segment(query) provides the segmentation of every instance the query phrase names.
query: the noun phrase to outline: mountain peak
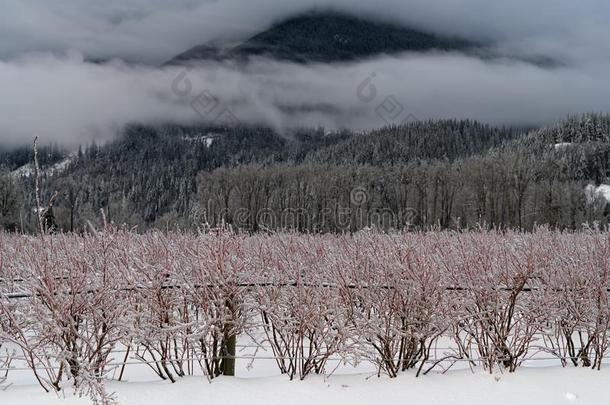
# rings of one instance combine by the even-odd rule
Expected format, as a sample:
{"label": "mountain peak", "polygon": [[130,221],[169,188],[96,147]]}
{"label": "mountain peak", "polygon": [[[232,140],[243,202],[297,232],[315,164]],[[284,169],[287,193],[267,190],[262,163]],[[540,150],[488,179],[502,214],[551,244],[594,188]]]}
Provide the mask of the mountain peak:
{"label": "mountain peak", "polygon": [[367,20],[349,15],[332,12],[311,12],[288,18],[274,25],[269,29],[254,36],[237,46],[226,49],[203,45],[195,47],[171,60],[168,64],[180,64],[198,60],[246,60],[251,57],[258,56],[299,63],[324,62],[343,62],[367,58],[382,54],[391,54],[410,51],[451,50],[465,50],[478,46],[472,42],[456,38],[448,38],[425,32],[395,25]]}

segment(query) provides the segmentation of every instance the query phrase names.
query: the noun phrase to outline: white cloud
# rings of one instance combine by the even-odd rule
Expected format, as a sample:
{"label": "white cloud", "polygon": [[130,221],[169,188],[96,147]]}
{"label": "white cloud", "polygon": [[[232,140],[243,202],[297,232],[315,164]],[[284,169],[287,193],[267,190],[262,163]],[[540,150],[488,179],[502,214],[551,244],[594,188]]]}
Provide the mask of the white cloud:
{"label": "white cloud", "polygon": [[[278,129],[305,125],[312,126],[370,128],[385,125],[384,118],[396,124],[411,114],[419,119],[436,118],[471,118],[498,124],[540,124],[552,122],[570,114],[591,111],[610,111],[610,81],[601,64],[585,68],[567,67],[546,70],[522,62],[492,63],[455,54],[409,54],[344,65],[318,65],[304,66],[259,59],[240,69],[221,64],[205,64],[194,67],[186,74],[182,68],[133,67],[117,61],[105,64],[86,63],[77,53],[61,57],[46,55],[31,56],[10,62],[0,62],[0,86],[4,89],[0,101],[0,140],[6,142],[28,142],[35,136],[74,144],[114,135],[125,124],[134,122],[155,123],[170,121],[189,123],[204,119],[213,120],[226,108],[242,122],[272,125]],[[365,83],[359,93],[360,84],[373,74],[374,97],[368,97],[371,88]],[[214,97],[218,104],[210,104],[208,97]]]}

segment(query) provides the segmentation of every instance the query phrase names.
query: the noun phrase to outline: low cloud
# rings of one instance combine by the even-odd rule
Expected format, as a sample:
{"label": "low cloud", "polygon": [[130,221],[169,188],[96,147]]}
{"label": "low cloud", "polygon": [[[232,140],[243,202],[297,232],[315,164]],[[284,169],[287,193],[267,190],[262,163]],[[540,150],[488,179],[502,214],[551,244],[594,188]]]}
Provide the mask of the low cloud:
{"label": "low cloud", "polygon": [[237,67],[220,63],[206,63],[186,68],[176,67],[157,68],[129,65],[117,60],[102,64],[87,63],[81,54],[73,52],[65,55],[37,54],[0,63],[0,81],[3,91],[0,101],[0,143],[5,144],[27,143],[39,135],[43,141],[57,141],[71,146],[113,137],[128,123],[152,124],[170,122],[189,124],[204,122],[213,123],[236,121],[246,124],[270,125],[281,131],[298,126],[346,127],[368,129],[414,119],[443,118],[469,118],[497,124],[540,125],[556,121],[570,114],[592,111],[610,111],[610,78],[607,74],[610,62],[600,58],[584,66],[567,66],[549,69],[513,61],[487,61],[451,53],[407,54],[357,63],[334,65],[300,65],[257,59],[245,66]]}

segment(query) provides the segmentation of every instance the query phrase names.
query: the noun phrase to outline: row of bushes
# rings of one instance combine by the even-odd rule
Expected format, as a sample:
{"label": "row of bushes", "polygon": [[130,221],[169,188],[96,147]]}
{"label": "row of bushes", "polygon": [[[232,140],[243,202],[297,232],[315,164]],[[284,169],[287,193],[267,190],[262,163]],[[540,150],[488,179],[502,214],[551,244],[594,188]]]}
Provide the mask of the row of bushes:
{"label": "row of bushes", "polygon": [[[44,390],[59,390],[67,380],[99,402],[110,401],[102,383],[118,348],[128,348],[130,356],[148,364],[160,378],[172,380],[201,371],[211,379],[234,367],[233,348],[237,336],[262,332],[264,339],[258,343],[272,347],[280,371],[292,379],[325,372],[328,359],[339,358],[354,364],[365,359],[376,364],[380,373],[393,377],[412,368],[419,376],[437,366],[449,367],[454,361],[466,361],[490,371],[499,368],[515,371],[526,359],[541,351],[563,363],[599,369],[610,344],[610,306],[608,300],[610,252],[610,235],[600,232],[561,233],[541,228],[532,233],[480,231],[472,232],[385,233],[365,231],[351,235],[310,235],[286,233],[248,235],[222,230],[210,230],[198,235],[153,233],[141,235],[115,230],[85,236],[63,235],[37,237],[0,234],[0,344],[16,347]],[[450,342],[451,349],[437,349],[440,338]]]}

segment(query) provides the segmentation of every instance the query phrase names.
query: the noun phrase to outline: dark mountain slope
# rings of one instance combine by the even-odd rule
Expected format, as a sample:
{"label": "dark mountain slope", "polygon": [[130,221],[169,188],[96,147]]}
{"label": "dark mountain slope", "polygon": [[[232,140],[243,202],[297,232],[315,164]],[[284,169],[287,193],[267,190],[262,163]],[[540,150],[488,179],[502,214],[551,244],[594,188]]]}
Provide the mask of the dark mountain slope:
{"label": "dark mountain slope", "polygon": [[371,21],[336,13],[320,13],[316,12],[288,19],[257,35],[237,46],[229,49],[221,49],[206,45],[198,46],[172,59],[168,64],[177,64],[197,60],[245,60],[253,56],[263,56],[279,60],[285,60],[299,63],[318,62],[341,62],[370,57],[380,54],[390,54],[408,51],[451,50],[464,50],[477,48],[478,44],[457,38],[445,38],[416,30]]}

